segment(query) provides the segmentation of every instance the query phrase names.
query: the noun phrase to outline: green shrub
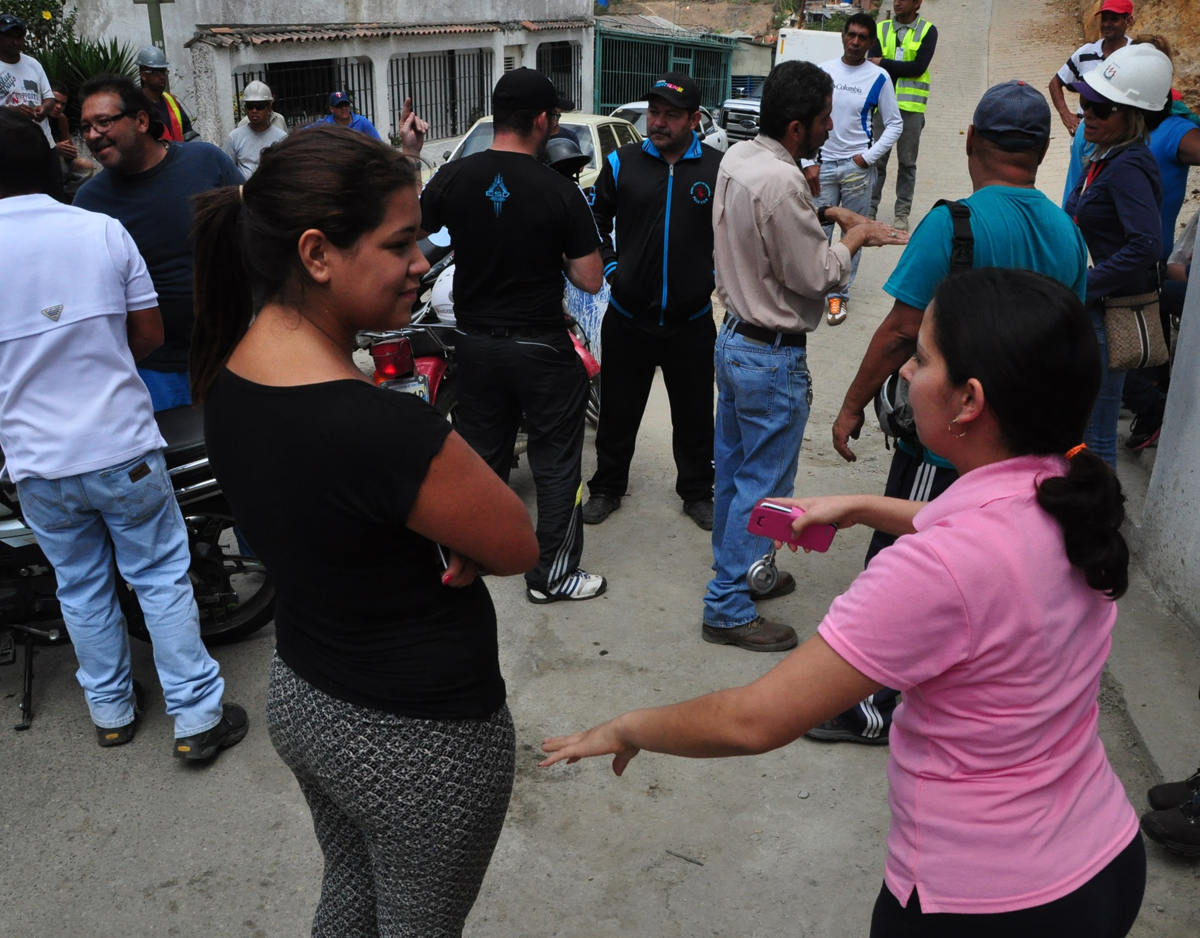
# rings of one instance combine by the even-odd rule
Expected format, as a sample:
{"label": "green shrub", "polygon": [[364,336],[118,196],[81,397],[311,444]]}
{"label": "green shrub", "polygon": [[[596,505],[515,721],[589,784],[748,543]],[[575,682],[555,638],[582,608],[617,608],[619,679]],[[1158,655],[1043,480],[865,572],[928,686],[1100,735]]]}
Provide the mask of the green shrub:
{"label": "green shrub", "polygon": [[60,81],[67,87],[70,101],[66,112],[73,130],[78,126],[80,107],[79,89],[90,78],[103,73],[122,74],[137,78],[138,70],[135,64],[136,51],[129,46],[114,39],[108,41],[85,39],[68,36],[40,57],[40,61],[50,79]]}
{"label": "green shrub", "polygon": [[45,52],[73,36],[77,13],[73,10],[64,14],[64,0],[0,0],[0,12],[14,15],[27,26],[26,53],[40,60]]}

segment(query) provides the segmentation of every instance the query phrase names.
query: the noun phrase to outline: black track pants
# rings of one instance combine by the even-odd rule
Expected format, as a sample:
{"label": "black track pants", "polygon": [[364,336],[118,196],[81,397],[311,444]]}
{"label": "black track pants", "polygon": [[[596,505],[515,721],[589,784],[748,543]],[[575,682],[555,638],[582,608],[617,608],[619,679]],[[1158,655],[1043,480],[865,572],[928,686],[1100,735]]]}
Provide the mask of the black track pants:
{"label": "black track pants", "polygon": [[579,566],[583,550],[582,495],[582,454],[588,386],[586,371],[565,329],[527,337],[501,337],[456,333],[456,348],[459,365],[458,431],[503,480],[508,479],[515,442],[523,412],[528,435],[528,461],[536,486],[539,562],[525,577],[530,588],[550,592]]}

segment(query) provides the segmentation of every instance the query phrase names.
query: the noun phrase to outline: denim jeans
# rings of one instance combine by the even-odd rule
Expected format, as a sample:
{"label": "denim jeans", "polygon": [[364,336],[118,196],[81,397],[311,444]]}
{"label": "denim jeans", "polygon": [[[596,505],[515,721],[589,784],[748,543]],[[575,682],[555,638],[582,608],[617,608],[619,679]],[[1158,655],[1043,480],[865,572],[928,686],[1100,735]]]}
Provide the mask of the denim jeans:
{"label": "denim jeans", "polygon": [[1099,344],[1102,369],[1101,386],[1084,434],[1084,441],[1091,450],[1112,468],[1116,470],[1116,452],[1117,432],[1126,370],[1109,370],[1108,365],[1108,350],[1102,309],[1093,308],[1091,312],[1093,324]]}
{"label": "denim jeans", "polygon": [[[840,206],[864,216],[869,213],[875,177],[874,165],[863,169],[851,159],[823,161],[820,168],[820,192],[814,203],[819,207],[833,207]],[[846,299],[856,276],[862,252],[858,251],[853,255],[851,276],[845,288],[830,292],[828,296]],[[828,239],[832,242],[834,224],[823,226]]]}
{"label": "denim jeans", "polygon": [[811,402],[811,387],[805,348],[772,346],[741,336],[723,326],[717,338],[715,366],[718,394],[714,447],[715,465],[714,522],[712,537],[715,575],[708,584],[704,604],[704,624],[720,628],[736,628],[758,617],[745,580],[749,567],[769,549],[770,540],[747,533],[746,527],[754,504],[763,497],[788,497],[793,493],[798,457]]}
{"label": "denim jeans", "polygon": [[[901,110],[903,129],[900,137],[894,147],[898,162],[894,216],[898,218],[910,216],[914,198],[916,177],[916,167],[919,151],[920,139],[925,123],[925,113]],[[873,217],[877,212],[887,174],[887,165],[891,154],[890,150],[875,163],[876,177],[872,194],[870,212]],[[883,122],[877,110],[873,119],[874,140],[878,140],[883,132]]]}
{"label": "denim jeans", "polygon": [[27,478],[16,484],[23,514],[55,571],[63,617],[80,663],[76,676],[83,689],[93,722],[101,728],[120,728],[134,719],[130,650],[126,622],[118,604],[116,570],[135,588],[153,643],[154,660],[177,738],[204,732],[221,722],[224,683],[217,665],[202,644],[197,607],[188,573],[191,559],[183,517],[174,497],[162,451],[155,451],[113,467],[58,479]]}

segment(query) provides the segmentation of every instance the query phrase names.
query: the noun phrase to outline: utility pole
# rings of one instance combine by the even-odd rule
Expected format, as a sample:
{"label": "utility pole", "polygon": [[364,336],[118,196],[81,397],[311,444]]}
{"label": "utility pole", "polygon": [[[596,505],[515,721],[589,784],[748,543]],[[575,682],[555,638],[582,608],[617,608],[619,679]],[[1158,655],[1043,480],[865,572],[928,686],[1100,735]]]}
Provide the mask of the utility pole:
{"label": "utility pole", "polygon": [[160,7],[161,3],[172,3],[176,0],[131,0],[136,5],[146,5],[148,12],[151,43],[165,53],[165,44]]}

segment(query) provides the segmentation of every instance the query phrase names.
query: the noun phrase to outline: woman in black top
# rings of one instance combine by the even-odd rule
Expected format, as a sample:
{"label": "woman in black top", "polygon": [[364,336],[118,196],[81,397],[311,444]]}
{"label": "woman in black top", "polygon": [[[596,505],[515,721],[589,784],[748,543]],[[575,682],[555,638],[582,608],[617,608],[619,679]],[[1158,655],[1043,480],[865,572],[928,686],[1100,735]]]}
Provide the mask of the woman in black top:
{"label": "woman in black top", "polygon": [[215,190],[196,199],[196,323],[191,362],[192,393],[204,404],[209,459],[244,533],[277,582],[276,648],[267,711],[272,743],[295,774],[308,803],[326,862],[313,936],[459,935],[490,860],[511,794],[515,741],[498,664],[495,612],[478,568],[502,575],[522,573],[537,561],[537,543],[524,505],[426,402],[371,385],[352,360],[356,331],[393,329],[407,324],[421,275],[429,268],[414,241],[420,220],[417,171],[398,151],[355,132],[331,127],[297,133],[265,151],[258,171],[244,187]]}

